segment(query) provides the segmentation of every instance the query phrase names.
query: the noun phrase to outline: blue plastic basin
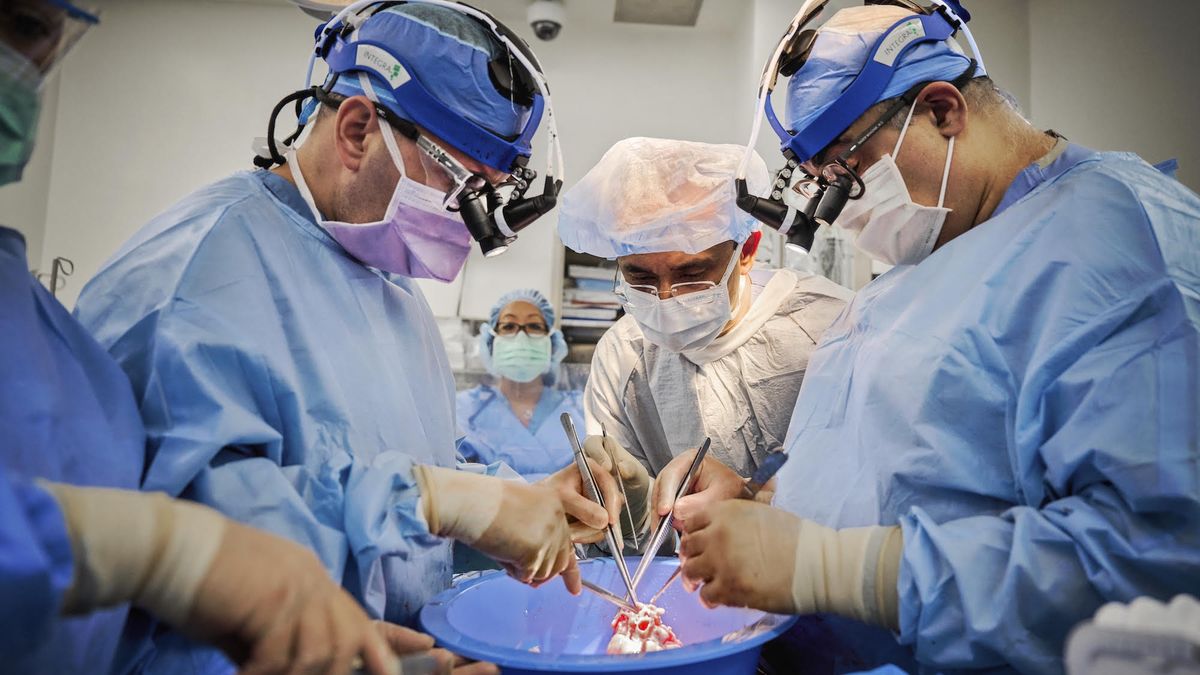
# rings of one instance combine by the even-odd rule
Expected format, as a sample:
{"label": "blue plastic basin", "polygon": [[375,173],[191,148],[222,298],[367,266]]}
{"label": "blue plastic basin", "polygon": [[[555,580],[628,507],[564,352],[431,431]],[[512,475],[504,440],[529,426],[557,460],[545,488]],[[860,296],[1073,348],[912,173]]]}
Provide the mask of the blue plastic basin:
{"label": "blue plastic basin", "polygon": [[[656,603],[665,609],[664,618],[684,644],[683,648],[641,655],[609,655],[604,652],[612,634],[610,623],[618,608],[585,590],[581,597],[571,596],[557,579],[537,589],[519,583],[499,572],[489,572],[478,578],[465,581],[433,598],[420,612],[421,625],[442,646],[466,657],[497,663],[504,673],[675,673],[754,674],[763,643],[782,633],[795,622],[795,618],[736,608],[705,609],[696,594],[688,594],[678,581]],[[623,586],[611,557],[581,562],[584,577],[623,596]],[[655,558],[639,586],[639,595],[651,596],[678,565],[677,558]],[[636,556],[627,558],[631,571],[640,562]]]}

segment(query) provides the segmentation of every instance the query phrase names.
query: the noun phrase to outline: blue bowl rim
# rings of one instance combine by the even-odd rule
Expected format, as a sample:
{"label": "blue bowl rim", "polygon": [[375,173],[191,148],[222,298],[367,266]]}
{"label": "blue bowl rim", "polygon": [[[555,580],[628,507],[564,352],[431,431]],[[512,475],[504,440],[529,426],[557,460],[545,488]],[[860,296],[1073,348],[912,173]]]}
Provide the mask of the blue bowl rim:
{"label": "blue bowl rim", "polygon": [[[755,648],[785,632],[797,621],[799,617],[767,614],[764,618],[774,617],[780,621],[774,626],[740,642],[727,644],[720,638],[689,645],[683,650],[668,650],[641,655],[616,658],[606,654],[582,655],[560,655],[550,658],[543,654],[499,646],[476,639],[463,633],[450,624],[448,618],[449,602],[472,587],[504,573],[494,569],[474,579],[467,580],[436,595],[418,612],[422,629],[436,639],[438,645],[467,658],[495,663],[504,667],[547,672],[579,672],[596,670],[596,666],[602,666],[605,672],[637,671],[699,664]],[[677,558],[660,556],[656,559],[673,561]],[[583,561],[580,565],[587,565],[590,561]]]}

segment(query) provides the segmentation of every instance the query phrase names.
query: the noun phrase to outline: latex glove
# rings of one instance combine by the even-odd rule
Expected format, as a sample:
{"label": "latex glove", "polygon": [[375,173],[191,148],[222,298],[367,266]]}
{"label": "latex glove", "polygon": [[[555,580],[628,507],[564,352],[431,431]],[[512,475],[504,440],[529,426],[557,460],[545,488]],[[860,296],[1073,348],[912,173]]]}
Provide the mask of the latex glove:
{"label": "latex glove", "polygon": [[538,484],[554,490],[558,496],[567,515],[572,542],[582,544],[595,543],[604,539],[607,526],[613,524],[617,538],[622,537],[621,520],[620,515],[623,505],[618,485],[610,473],[598,462],[589,458],[588,461],[605,504],[603,509],[587,495],[580,472],[574,463],[542,480]]}
{"label": "latex glove", "polygon": [[1117,673],[1139,675],[1155,673],[1187,674],[1200,673],[1200,601],[1190,595],[1178,595],[1167,604],[1149,597],[1138,597],[1128,604],[1111,602],[1101,607],[1091,621],[1086,621],[1073,629],[1067,641],[1064,664],[1069,675],[1082,675],[1092,673]]}
{"label": "latex glove", "polygon": [[701,585],[701,600],[707,605],[746,606],[777,613],[790,614],[832,612],[898,631],[898,571],[903,542],[900,527],[870,527],[835,530],[752,500],[729,500],[704,506],[690,518],[680,547],[684,584],[690,591]]}
{"label": "latex glove", "polygon": [[[436,665],[436,672],[457,675],[498,675],[500,669],[493,664],[472,661],[443,649],[432,649],[434,642],[432,637],[405,627],[376,620],[376,626],[394,653],[401,655],[422,655],[427,654],[432,657]],[[401,675],[411,671],[401,668]],[[407,657],[401,664],[408,666]],[[417,671],[426,672],[425,668]]]}
{"label": "latex glove", "polygon": [[[649,506],[653,481],[644,465],[624,448],[612,437],[596,436],[587,436],[583,446],[584,450],[589,459],[602,466],[605,471],[611,473],[618,472],[623,483],[628,501],[627,508],[621,512],[629,514],[619,520],[627,537],[632,532],[642,533],[646,529],[650,511]],[[614,471],[612,460],[615,456],[616,466]]]}
{"label": "latex glove", "polygon": [[474,547],[494,559],[515,579],[535,586],[561,574],[569,591],[577,596],[581,591],[581,583],[563,505],[558,495],[548,487],[438,467],[420,465],[414,468],[414,475],[420,487],[423,513],[432,534],[456,539]]}
{"label": "latex glove", "polygon": [[433,646],[430,637],[404,634],[406,640],[388,639],[352,598],[331,580],[311,551],[281,538],[229,521],[205,506],[171,499],[160,493],[147,493],[42,483],[55,497],[62,510],[74,558],[73,579],[63,598],[63,614],[79,614],[130,601],[193,637],[214,643],[247,673],[307,672],[346,673],[357,656],[368,673],[379,675],[395,672],[397,661],[388,643],[406,649],[427,650]]}
{"label": "latex glove", "polygon": [[[734,499],[747,496],[746,481],[734,471],[710,455],[705,458],[698,470],[691,491],[674,503],[673,527],[682,532],[693,515],[706,505],[729,499]],[[660,520],[671,512],[675,495],[699,449],[691,449],[675,457],[659,473],[653,486],[653,500],[652,527],[656,528]]]}

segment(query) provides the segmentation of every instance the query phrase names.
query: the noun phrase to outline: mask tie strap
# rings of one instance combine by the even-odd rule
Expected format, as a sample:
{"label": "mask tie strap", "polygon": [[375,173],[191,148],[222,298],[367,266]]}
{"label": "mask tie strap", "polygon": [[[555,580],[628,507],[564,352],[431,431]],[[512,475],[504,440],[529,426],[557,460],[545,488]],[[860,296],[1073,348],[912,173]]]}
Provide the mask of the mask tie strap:
{"label": "mask tie strap", "polygon": [[[378,121],[385,144],[399,172],[401,182],[407,178],[404,162],[392,133],[390,125],[381,116],[377,116]],[[359,81],[368,98],[377,105],[382,105],[367,73],[359,72]]]}
{"label": "mask tie strap", "polygon": [[898,152],[905,137],[915,110],[916,102],[914,101],[908,112],[900,133],[892,152],[892,159],[895,160],[897,158]]}
{"label": "mask tie strap", "polygon": [[939,195],[937,206],[942,209],[944,198],[948,184],[948,175],[951,167],[951,163],[955,141],[955,137],[951,136],[949,142]]}
{"label": "mask tie strap", "polygon": [[323,220],[323,216],[319,211],[307,183],[302,174],[297,157],[295,148],[288,148],[285,155],[296,185],[306,203],[310,209],[317,223],[321,224]]}

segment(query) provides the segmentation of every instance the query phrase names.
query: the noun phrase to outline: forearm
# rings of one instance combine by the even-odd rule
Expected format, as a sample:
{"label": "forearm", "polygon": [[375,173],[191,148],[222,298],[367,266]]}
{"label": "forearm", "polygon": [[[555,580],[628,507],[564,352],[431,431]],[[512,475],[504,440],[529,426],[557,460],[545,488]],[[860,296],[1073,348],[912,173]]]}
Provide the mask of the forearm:
{"label": "forearm", "polygon": [[160,493],[146,493],[42,483],[54,496],[62,509],[75,562],[72,582],[64,594],[61,607],[62,614],[75,615],[128,602],[141,606],[170,624],[181,625],[188,617],[198,588],[218,550],[225,522],[215,511],[199,505],[171,499]]}

